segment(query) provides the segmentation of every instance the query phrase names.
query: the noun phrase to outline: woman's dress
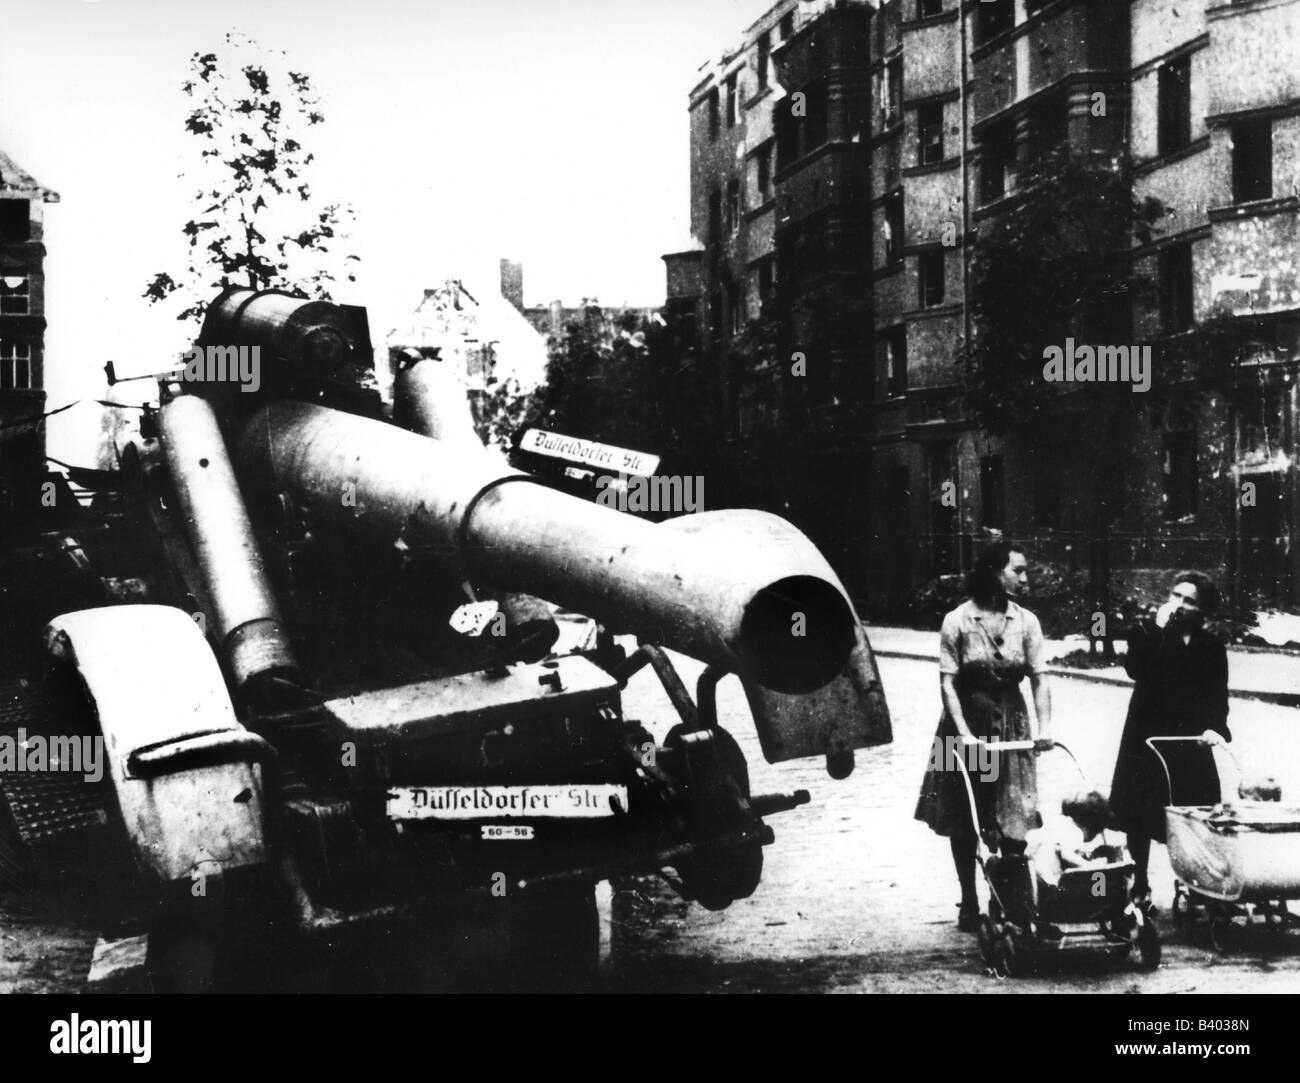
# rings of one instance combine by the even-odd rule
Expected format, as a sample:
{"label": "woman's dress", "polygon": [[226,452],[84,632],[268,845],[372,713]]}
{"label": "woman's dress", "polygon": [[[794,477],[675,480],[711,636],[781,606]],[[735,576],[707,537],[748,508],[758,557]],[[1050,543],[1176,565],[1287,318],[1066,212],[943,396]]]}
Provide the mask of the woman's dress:
{"label": "woman's dress", "polygon": [[[1008,600],[1005,627],[999,614],[988,614],[970,600],[945,616],[940,635],[940,673],[952,673],[965,720],[973,735],[991,740],[1018,741],[1032,738],[1027,705],[1019,686],[1026,675],[1043,673],[1043,635],[1035,615]],[[1004,838],[1023,840],[1027,831],[1039,826],[1035,761],[1033,752],[999,753],[993,769],[981,771],[976,752],[960,752],[956,728],[944,707],[914,815],[942,836],[965,837],[973,835],[970,804],[955,754],[967,765],[979,810],[980,826],[992,844]]]}

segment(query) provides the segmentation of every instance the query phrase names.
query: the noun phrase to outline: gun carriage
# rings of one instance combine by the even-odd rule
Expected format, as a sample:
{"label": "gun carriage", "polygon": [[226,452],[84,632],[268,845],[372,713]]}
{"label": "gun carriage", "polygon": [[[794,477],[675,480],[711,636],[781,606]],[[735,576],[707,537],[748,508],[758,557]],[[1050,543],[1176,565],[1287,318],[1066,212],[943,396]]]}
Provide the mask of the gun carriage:
{"label": "gun carriage", "polygon": [[[178,988],[218,985],[235,943],[336,942],[354,927],[407,921],[459,931],[479,916],[511,913],[504,941],[517,974],[537,964],[550,981],[590,979],[597,954],[593,885],[626,874],[663,873],[684,897],[716,910],[755,891],[772,834],[767,818],[807,801],[808,793],[752,794],[744,754],[716,717],[716,684],[730,673],[742,680],[764,754],[772,762],[817,754],[837,778],[853,770],[853,750],[889,741],[889,720],[868,643],[841,582],[810,541],[782,518],[756,511],[710,511],[654,523],[546,487],[479,444],[439,361],[413,359],[396,372],[392,409],[379,398],[365,310],[235,288],[210,305],[193,357],[258,360],[257,381],[232,380],[201,366],[159,377],[159,403],[119,454],[119,469],[94,479],[103,492],[72,528],[40,532],[16,566],[57,570],[61,589],[45,593],[40,648],[21,683],[7,684],[0,725],[102,736],[107,763],[103,781],[0,777],[0,792],[24,846],[36,849],[72,834],[99,832],[128,867],[129,903],[115,917],[116,933],[147,932],[155,985]],[[646,665],[660,678],[678,717],[661,737],[623,713],[620,691]],[[567,611],[598,621],[599,633],[561,653],[559,624]],[[707,663],[693,698],[673,665],[669,649]],[[611,638],[628,632],[640,643],[627,657]]]}

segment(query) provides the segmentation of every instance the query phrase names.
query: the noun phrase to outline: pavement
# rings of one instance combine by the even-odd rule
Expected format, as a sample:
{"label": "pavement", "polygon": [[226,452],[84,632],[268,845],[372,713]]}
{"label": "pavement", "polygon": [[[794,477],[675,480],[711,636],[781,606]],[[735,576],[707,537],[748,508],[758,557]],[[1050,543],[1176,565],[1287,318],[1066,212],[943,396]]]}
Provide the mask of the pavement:
{"label": "pavement", "polygon": [[[730,677],[718,686],[718,717],[744,751],[754,794],[809,791],[811,802],[768,819],[776,840],[764,849],[764,877],[753,895],[717,913],[680,899],[657,877],[637,878],[611,892],[609,992],[786,991],[1028,993],[1300,993],[1300,925],[1286,937],[1240,919],[1236,943],[1220,953],[1209,940],[1209,923],[1204,915],[1185,933],[1170,922],[1174,875],[1164,847],[1153,847],[1151,872],[1165,959],[1154,973],[1140,972],[1131,960],[1111,960],[1086,947],[1045,958],[1040,974],[1001,981],[985,971],[971,937],[956,930],[958,892],[947,842],[912,817],[918,789],[930,757],[941,707],[932,633],[869,629],[881,653],[911,648],[920,658],[882,656],[879,669],[893,724],[892,743],[858,752],[856,769],[848,779],[831,779],[820,758],[766,763],[740,682]],[[84,889],[62,876],[8,900],[0,893],[0,992],[77,992],[84,988],[97,938],[78,918],[95,883],[87,875]],[[1053,676],[1053,732],[1074,754],[1046,753],[1039,761],[1040,806],[1054,812],[1064,796],[1111,780],[1130,690],[1064,669],[1069,686]],[[1233,700],[1228,721],[1244,766],[1272,774],[1290,806],[1300,794],[1300,758],[1294,754],[1295,710],[1274,703]],[[678,716],[649,667],[633,677],[623,697],[624,711],[662,740]],[[688,687],[694,687],[704,666],[673,654],[673,660]]]}
{"label": "pavement", "polygon": [[[1258,700],[1283,706],[1300,707],[1300,653],[1280,649],[1228,646],[1229,695],[1236,698]],[[882,657],[938,661],[938,632],[883,625],[865,624],[868,639],[875,654]],[[1119,663],[1113,666],[1084,669],[1059,665],[1049,666],[1048,672],[1055,676],[1106,684],[1129,686],[1133,683]],[[1087,637],[1046,640],[1046,653],[1049,661],[1089,647]],[[1117,654],[1124,654],[1124,643],[1116,643]]]}

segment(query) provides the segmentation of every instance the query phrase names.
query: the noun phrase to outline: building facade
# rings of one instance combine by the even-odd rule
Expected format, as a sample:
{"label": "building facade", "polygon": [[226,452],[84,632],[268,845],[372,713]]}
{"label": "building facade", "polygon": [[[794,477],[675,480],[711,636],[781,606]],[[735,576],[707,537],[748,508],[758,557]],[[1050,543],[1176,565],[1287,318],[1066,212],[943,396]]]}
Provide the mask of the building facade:
{"label": "building facade", "polygon": [[[515,381],[524,393],[533,391],[545,378],[546,342],[515,303],[522,291],[512,291],[512,296],[489,290],[472,292],[460,279],[450,279],[437,287],[424,290],[423,297],[408,319],[390,331],[386,338],[390,383],[399,358],[408,350],[446,362],[457,380],[464,385],[472,400],[486,396],[498,382]],[[503,261],[502,287],[507,289],[521,274],[508,273]]]}
{"label": "building facade", "polygon": [[[1192,565],[1215,573],[1240,605],[1300,606],[1300,550],[1292,543],[1299,503],[1296,362],[1300,325],[1300,1],[1287,0],[890,0],[878,6],[848,3],[778,4],[691,91],[692,223],[700,248],[668,256],[670,303],[695,312],[720,364],[765,295],[777,345],[766,365],[747,354],[729,368],[728,433],[744,450],[756,418],[796,414],[808,438],[759,467],[774,491],[758,495],[811,530],[874,614],[899,610],[925,583],[967,569],[980,540],[998,533],[1032,547],[1036,560],[1085,577],[1105,605],[1119,592],[1150,591],[1173,568]],[[966,348],[975,335],[972,257],[981,236],[1019,208],[1035,166],[1055,155],[1132,165],[1134,202],[1157,209],[1158,226],[1118,240],[1118,252],[1150,287],[1061,331],[1152,352],[1158,394],[1122,424],[1062,404],[1059,424],[1028,437],[1012,428],[996,438],[968,416]],[[744,92],[760,51],[772,61],[763,99]],[[808,354],[811,381],[786,378],[795,351]],[[790,107],[798,92],[815,120],[800,126]],[[1108,443],[1123,444],[1125,456],[1101,457]],[[776,165],[760,171],[770,139]]]}
{"label": "building facade", "polygon": [[704,68],[689,97],[691,246],[665,256],[667,275],[666,319],[694,327],[701,354],[717,367],[721,420],[718,490],[734,501],[770,507],[794,519],[841,564],[853,562],[852,548],[865,532],[864,505],[841,492],[846,458],[861,462],[867,448],[863,408],[869,380],[869,309],[866,121],[870,4],[783,1],[747,28],[738,46]]}
{"label": "building facade", "polygon": [[524,316],[548,344],[562,341],[567,329],[574,324],[579,324],[592,339],[598,340],[610,337],[626,324],[638,325],[654,320],[660,311],[652,307],[604,306],[595,298],[585,299],[577,306],[566,306],[562,300],[555,300],[545,306],[531,306],[522,310]]}
{"label": "building facade", "polygon": [[872,194],[876,389],[873,432],[877,450],[870,494],[871,529],[866,548],[868,593],[884,611],[903,606],[922,583],[968,569],[979,541],[999,533],[1032,543],[1036,556],[1072,573],[1093,568],[1101,578],[1103,561],[1090,542],[1099,528],[1082,479],[1066,480],[1091,427],[995,439],[966,416],[964,354],[976,331],[970,247],[997,215],[1015,213],[1023,176],[1059,150],[1081,158],[1112,158],[1124,152],[1127,114],[1128,16],[1126,5],[1097,0],[983,0],[959,5],[956,0],[894,0],[881,6],[873,22]]}
{"label": "building facade", "polygon": [[[1147,479],[1148,505],[1162,508],[1158,529],[1180,539],[1208,566],[1222,568],[1239,604],[1300,606],[1300,553],[1294,544],[1300,493],[1297,471],[1297,365],[1300,360],[1300,4],[1277,0],[1179,5],[1154,0],[1135,0],[1133,8],[1133,154],[1140,164],[1139,195],[1157,197],[1170,211],[1170,224],[1156,244],[1138,248],[1137,256],[1161,282],[1161,304],[1140,315],[1138,333],[1162,337],[1171,367],[1190,359],[1230,366],[1231,378],[1208,394],[1188,390],[1180,407],[1157,421],[1146,460],[1162,468]],[[1206,334],[1216,321],[1232,329],[1226,346]],[[1123,554],[1139,567],[1153,562],[1154,553]]]}
{"label": "building facade", "polygon": [[39,420],[45,409],[44,373],[45,291],[44,204],[58,202],[59,195],[43,186],[0,151],[0,514],[23,496],[17,489],[44,475],[45,431]]}

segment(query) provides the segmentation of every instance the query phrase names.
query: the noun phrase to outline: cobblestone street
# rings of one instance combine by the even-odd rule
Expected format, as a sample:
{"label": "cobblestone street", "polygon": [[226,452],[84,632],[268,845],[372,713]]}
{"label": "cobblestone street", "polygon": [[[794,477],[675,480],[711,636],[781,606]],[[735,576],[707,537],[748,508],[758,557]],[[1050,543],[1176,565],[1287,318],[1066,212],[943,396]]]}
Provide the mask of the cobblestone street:
{"label": "cobblestone street", "polygon": [[[754,793],[809,789],[812,803],[770,819],[777,841],[765,850],[765,874],[754,896],[716,914],[681,900],[656,878],[638,881],[614,894],[613,962],[607,981],[612,989],[634,991],[1054,992],[1300,992],[1300,932],[1278,939],[1261,927],[1243,931],[1236,951],[1222,956],[1210,949],[1204,930],[1191,941],[1174,933],[1169,918],[1173,878],[1162,848],[1156,847],[1151,861],[1165,958],[1157,972],[1143,975],[1134,965],[1078,952],[1032,978],[999,981],[983,972],[971,937],[955,930],[956,886],[946,843],[911,817],[939,709],[937,671],[933,662],[882,657],[879,661],[894,725],[894,744],[858,754],[856,771],[846,782],[831,781],[818,761],[773,765],[763,762],[738,682],[727,680],[719,688],[720,720],[737,736],[749,761]],[[37,893],[0,912],[0,991],[53,992],[80,990],[89,967],[94,935],[62,915],[69,907]],[[1054,676],[1052,682],[1057,736],[1071,747],[1092,779],[1107,788],[1129,692],[1123,687]],[[1294,756],[1296,713],[1286,707],[1233,698],[1229,718],[1238,752],[1276,776],[1287,799],[1300,793],[1300,757]],[[626,690],[625,710],[663,735],[675,716],[652,675],[643,670]],[[1066,756],[1052,752],[1041,759],[1040,785],[1044,808],[1052,808],[1080,783]],[[698,677],[700,666],[678,656],[677,663],[689,685]]]}
{"label": "cobblestone street", "polygon": [[[812,804],[771,819],[777,841],[766,849],[764,879],[754,896],[716,914],[682,902],[654,882],[643,882],[636,896],[620,895],[616,903],[624,983],[631,989],[697,990],[914,991],[1280,992],[1300,992],[1300,933],[1277,939],[1261,927],[1243,931],[1239,949],[1222,957],[1210,949],[1203,931],[1194,943],[1174,933],[1169,917],[1173,877],[1162,847],[1153,848],[1152,875],[1165,959],[1156,973],[1142,974],[1134,965],[1078,953],[1033,978],[1000,981],[982,972],[973,937],[956,932],[957,889],[946,842],[911,817],[939,711],[938,677],[935,663],[885,657],[879,661],[894,725],[893,745],[860,753],[851,779],[836,783],[819,763],[765,764],[736,681],[719,688],[721,717],[746,749],[754,792],[808,788]],[[1093,781],[1107,789],[1129,695],[1127,688],[1056,677],[1052,679],[1056,737],[1070,746]],[[1237,749],[1276,776],[1288,801],[1300,792],[1300,757],[1294,756],[1296,713],[1283,707],[1233,698],[1229,718]],[[1078,777],[1065,755],[1051,752],[1041,759],[1040,785],[1044,809],[1058,808],[1061,797],[1078,788]],[[627,711],[649,718],[668,716],[650,680],[641,677],[628,689]],[[679,659],[689,684],[698,668]]]}

